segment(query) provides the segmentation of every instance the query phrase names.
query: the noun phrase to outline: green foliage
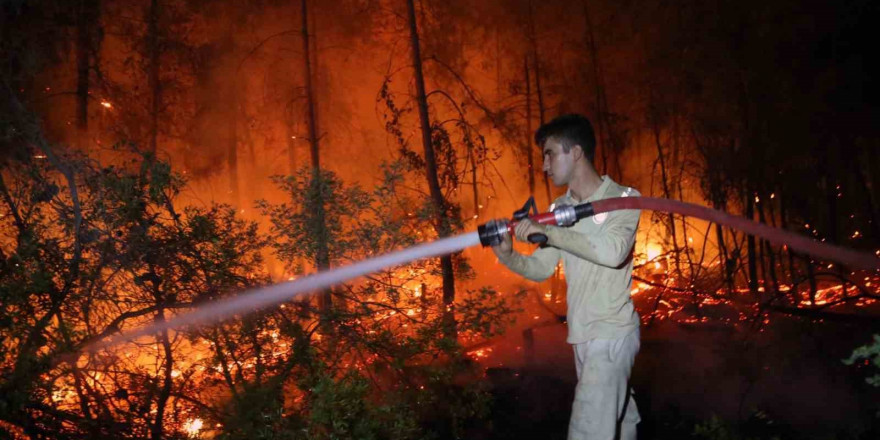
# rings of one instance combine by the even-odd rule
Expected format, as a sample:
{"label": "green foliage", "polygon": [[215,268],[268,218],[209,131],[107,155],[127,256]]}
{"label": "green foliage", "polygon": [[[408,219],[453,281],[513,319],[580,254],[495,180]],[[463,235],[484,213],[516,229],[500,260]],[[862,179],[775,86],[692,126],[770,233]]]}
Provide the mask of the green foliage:
{"label": "green foliage", "polygon": [[246,439],[263,440],[298,438],[304,424],[302,420],[294,415],[285,414],[283,406],[283,390],[280,386],[259,386],[249,387],[236,398],[229,401],[225,417],[221,419],[221,423],[224,428],[217,437],[220,440]]}
{"label": "green foliage", "polygon": [[[880,335],[873,335],[873,343],[856,348],[850,356],[849,358],[843,360],[843,363],[847,365],[854,365],[860,362],[864,362],[864,365],[873,365],[874,368],[880,368]],[[865,378],[867,383],[875,387],[880,387],[880,372],[878,372],[869,377]]]}
{"label": "green foliage", "polygon": [[515,321],[514,313],[523,311],[512,307],[510,299],[504,297],[498,292],[486,286],[476,290],[469,290],[467,295],[461,300],[457,306],[461,321],[460,330],[467,332],[468,331],[488,337],[497,336],[503,334],[507,327]]}
{"label": "green foliage", "polygon": [[369,396],[372,386],[366,378],[353,371],[347,371],[338,379],[327,375],[319,375],[309,393],[309,427],[307,431],[307,439],[344,439],[353,438],[369,440],[376,439],[399,439],[420,438],[420,431],[413,413],[404,402],[378,405],[371,402]]}
{"label": "green foliage", "polygon": [[[381,181],[370,191],[347,184],[327,170],[318,175],[305,168],[293,176],[272,179],[290,198],[283,204],[257,203],[272,225],[267,237],[258,233],[257,225],[238,218],[235,209],[227,205],[180,206],[176,199],[187,183],[156,156],[132,154],[114,165],[99,165],[85,157],[44,155],[29,149],[0,167],[0,306],[0,419],[34,437],[79,438],[185,438],[191,421],[203,423],[200,432],[223,438],[460,438],[488,416],[489,396],[480,384],[479,366],[465,358],[457,340],[444,332],[444,316],[458,314],[461,339],[471,342],[500,334],[511,321],[512,300],[484,287],[460,296],[454,309],[443,304],[439,264],[435,259],[410,263],[335,287],[332,310],[318,310],[306,299],[209,326],[166,331],[117,347],[86,351],[94,343],[123,330],[165,320],[208,301],[268,283],[261,254],[270,248],[297,274],[313,268],[322,243],[328,245],[331,266],[340,266],[435,238],[436,212],[424,196],[401,185],[411,169],[401,161],[382,165]],[[465,258],[454,256],[453,267],[458,280],[473,276]],[[450,223],[460,228],[458,207],[449,205],[445,213]]]}
{"label": "green foliage", "polygon": [[[360,280],[351,280],[333,289],[333,310],[321,314],[321,321],[332,325],[318,325],[317,311],[305,301],[297,304],[297,317],[301,330],[294,336],[302,351],[315,354],[295,362],[294,370],[301,372],[292,383],[305,398],[297,417],[303,418],[309,438],[421,438],[432,435],[443,437],[463,435],[470,423],[488,416],[489,399],[476,379],[476,365],[464,360],[457,342],[443,336],[444,305],[440,299],[438,262],[431,258],[373,274]],[[348,186],[327,170],[320,175],[321,192],[312,192],[314,175],[307,168],[290,177],[272,179],[290,198],[287,202],[274,205],[262,200],[258,205],[271,222],[270,236],[277,254],[290,268],[309,266],[317,251],[312,206],[323,198],[332,263],[338,265],[365,259],[431,239],[423,233],[432,220],[413,211],[414,201],[401,186],[406,169],[404,162],[394,162],[382,165],[382,179],[369,193],[356,186]],[[500,334],[511,321],[512,300],[486,288],[468,292],[455,303],[461,334],[464,338],[484,338]],[[459,277],[470,272],[466,262],[458,259],[455,265]]]}
{"label": "green foliage", "polygon": [[[271,205],[263,200],[258,201],[257,205],[264,215],[268,216],[272,222],[271,236],[273,240],[273,246],[282,260],[292,262],[299,260],[314,261],[323,242],[328,248],[331,264],[335,265],[349,257],[357,248],[357,235],[343,233],[348,228],[359,224],[371,200],[370,195],[356,186],[345,187],[341,181],[334,173],[324,170],[315,179],[310,168],[302,168],[293,176],[273,176],[272,181],[290,197],[290,201],[277,205]],[[319,209],[323,210],[323,218],[316,215]],[[326,226],[322,226],[318,222],[323,219]]]}
{"label": "green foliage", "polygon": [[[63,155],[51,160],[6,163],[2,170],[2,224],[0,240],[0,292],[4,319],[0,320],[0,335],[5,342],[0,350],[0,418],[35,436],[145,437],[156,422],[156,405],[166,406],[163,433],[172,439],[181,428],[181,405],[167,406],[173,397],[191,392],[192,380],[169,380],[167,374],[176,369],[182,341],[177,335],[157,336],[152,344],[134,345],[71,356],[96,341],[115,332],[159,320],[199,302],[266,282],[259,272],[264,239],[257,236],[256,226],[237,218],[232,207],[217,205],[206,208],[186,207],[179,213],[172,202],[185,182],[165,164],[148,157],[135,157],[120,166],[100,167],[85,158]],[[151,365],[138,361],[138,354],[156,359]],[[184,370],[180,379],[192,375],[194,370]]]}

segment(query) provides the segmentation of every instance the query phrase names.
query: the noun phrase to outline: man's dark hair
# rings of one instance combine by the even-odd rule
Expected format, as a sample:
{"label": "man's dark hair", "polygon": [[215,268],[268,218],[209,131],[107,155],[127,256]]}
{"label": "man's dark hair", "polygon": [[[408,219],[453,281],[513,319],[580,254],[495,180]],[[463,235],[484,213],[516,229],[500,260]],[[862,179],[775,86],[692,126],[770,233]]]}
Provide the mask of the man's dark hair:
{"label": "man's dark hair", "polygon": [[564,152],[568,153],[574,145],[580,145],[588,161],[592,163],[594,158],[596,142],[593,128],[589,119],[584,116],[577,114],[565,114],[557,117],[541,126],[535,133],[535,141],[538,146],[543,149],[545,144],[548,139],[552,138],[558,141],[562,145]]}

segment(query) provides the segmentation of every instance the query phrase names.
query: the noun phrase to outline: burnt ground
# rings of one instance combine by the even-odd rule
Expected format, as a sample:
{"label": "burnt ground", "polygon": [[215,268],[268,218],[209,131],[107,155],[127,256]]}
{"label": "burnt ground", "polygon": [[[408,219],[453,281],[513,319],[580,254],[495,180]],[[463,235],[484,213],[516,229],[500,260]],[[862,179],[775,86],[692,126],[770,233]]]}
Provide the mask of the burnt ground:
{"label": "burnt ground", "polygon": [[[666,321],[642,329],[642,345],[633,373],[633,385],[642,417],[639,439],[695,438],[744,439],[880,439],[880,391],[863,382],[871,367],[846,366],[841,362],[855,347],[868,343],[872,334],[880,329],[842,323],[809,322],[778,317],[773,323],[759,327],[710,324],[682,324]],[[564,325],[538,332],[536,356],[531,366],[516,365],[489,367],[486,373],[494,399],[491,421],[491,439],[565,439],[575,383],[575,376],[569,347],[564,341]]]}

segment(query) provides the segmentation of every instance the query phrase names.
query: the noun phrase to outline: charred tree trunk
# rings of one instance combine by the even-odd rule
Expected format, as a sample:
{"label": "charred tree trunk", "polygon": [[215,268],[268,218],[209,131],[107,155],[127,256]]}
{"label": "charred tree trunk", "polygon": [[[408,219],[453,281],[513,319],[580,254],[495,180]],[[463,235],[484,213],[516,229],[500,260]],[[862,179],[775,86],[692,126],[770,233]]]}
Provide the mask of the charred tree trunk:
{"label": "charred tree trunk", "polygon": [[288,124],[287,143],[287,163],[290,176],[295,175],[296,171],[296,146],[297,138],[295,130],[293,129],[294,125],[291,120]]}
{"label": "charred tree trunk", "polygon": [[591,64],[593,69],[594,83],[594,96],[596,108],[598,138],[599,140],[602,163],[602,174],[607,174],[608,162],[608,145],[606,141],[605,136],[603,112],[603,93],[601,81],[601,77],[598,65],[598,51],[596,45],[587,1],[582,1],[586,28],[586,35]]}
{"label": "charred tree trunk", "polygon": [[[537,100],[537,105],[539,124],[541,127],[545,122],[545,107],[541,77],[541,69],[538,48],[537,34],[535,26],[533,3],[529,0],[528,7],[528,27],[530,51],[534,65],[535,88],[535,92]],[[550,281],[551,283],[551,299],[554,303],[562,288],[560,267],[558,264]],[[543,171],[543,166],[541,176],[542,174],[545,192],[548,206],[552,204],[554,200],[552,194],[548,177]]]}
{"label": "charred tree trunk", "polygon": [[[758,280],[756,238],[752,235],[748,235],[747,238],[748,276],[748,285],[751,293],[754,295],[758,295]],[[753,192],[749,188],[745,197],[746,218],[750,220],[754,220],[754,207]]]}
{"label": "charred tree trunk", "polygon": [[729,294],[734,291],[733,278],[733,271],[730,262],[731,260],[726,245],[723,230],[721,225],[716,223],[715,225],[716,239],[718,243],[720,264],[723,271],[725,283],[727,286]]}
{"label": "charred tree trunk", "polygon": [[238,133],[237,129],[239,116],[238,82],[237,75],[234,74],[230,84],[228,97],[230,101],[228,109],[228,130],[226,150],[227,150],[227,164],[229,176],[229,192],[233,206],[241,207],[239,181],[238,140]]}
{"label": "charred tree trunk", "polygon": [[303,64],[304,86],[306,95],[308,134],[309,138],[311,163],[313,171],[317,172],[320,168],[319,140],[317,133],[317,126],[312,83],[311,50],[308,22],[308,4],[307,0],[301,1],[301,30],[303,57]]}
{"label": "charred tree trunk", "polygon": [[158,122],[159,114],[161,106],[161,85],[159,71],[160,73],[160,57],[161,51],[158,25],[160,10],[159,0],[151,0],[148,16],[148,24],[147,45],[149,61],[148,73],[151,96],[149,136],[149,151],[153,153],[157,152]]}
{"label": "charred tree trunk", "polygon": [[522,331],[524,351],[524,359],[526,366],[530,367],[534,366],[535,356],[535,351],[534,328],[528,328]]}
{"label": "charred tree trunk", "polygon": [[[610,169],[614,170],[616,179],[622,179],[622,168],[620,164],[618,153],[622,148],[616,135],[613,130],[610,118],[610,113],[607,100],[607,95],[604,85],[604,75],[600,63],[599,50],[595,35],[587,0],[583,0],[583,6],[586,28],[586,38],[594,79],[594,90],[596,105],[596,120],[601,148],[602,166],[602,173],[607,175]],[[613,169],[609,163],[613,163]]]}
{"label": "charred tree trunk", "polygon": [[[154,420],[150,427],[150,434],[151,440],[159,440],[164,438],[164,423],[166,408],[171,394],[173,382],[172,372],[173,370],[173,352],[168,330],[164,329],[159,332],[157,337],[163,351],[163,356],[164,360],[162,369],[163,371],[162,383],[156,403],[157,406]],[[154,299],[159,307],[155,317],[155,322],[160,323],[164,323],[166,319],[165,314],[164,305],[167,300],[166,296],[160,289],[158,282],[153,281],[153,291]],[[149,272],[154,273],[152,266]]]}
{"label": "charred tree trunk", "polygon": [[529,60],[528,54],[524,59],[524,67],[526,94],[526,136],[524,153],[526,154],[528,167],[528,183],[530,197],[534,197],[535,187],[535,168],[534,157],[532,149],[532,123],[531,86]]}
{"label": "charred tree trunk", "polygon": [[[777,261],[777,254],[772,244],[768,241],[764,240],[766,247],[766,253],[769,258],[769,272],[774,291],[778,295],[780,286],[776,269]],[[768,198],[767,201],[759,206],[759,215],[762,223],[767,223],[776,228],[775,213],[773,207],[773,199]],[[767,220],[763,209],[766,204],[769,216],[769,223]],[[780,260],[780,268],[782,265]],[[781,260],[781,254],[779,256]]]}
{"label": "charred tree trunk", "polygon": [[[165,413],[172,389],[173,353],[168,331],[163,329],[160,335],[160,340],[164,353],[164,359],[162,388],[158,397],[155,420],[151,428],[151,440],[161,440],[164,436],[164,421]],[[164,322],[164,312],[160,312],[157,321]]]}
{"label": "charred tree trunk", "polygon": [[[226,88],[221,98],[225,108],[226,135],[225,139],[226,161],[228,176],[228,193],[230,203],[237,208],[242,208],[241,198],[240,181],[239,177],[241,166],[239,159],[239,153],[240,137],[238,128],[241,109],[240,102],[241,96],[240,87],[241,89],[239,70],[233,67],[227,75],[228,80],[224,83]],[[233,12],[228,12],[226,30],[220,40],[222,51],[231,54],[236,54],[236,22],[237,18]]]}
{"label": "charred tree trunk", "polygon": [[[658,152],[658,160],[661,172],[661,183],[665,198],[672,199],[672,194],[669,185],[669,177],[667,171],[667,167],[665,155],[661,139],[659,123],[656,120],[652,122],[656,148]],[[670,236],[672,241],[676,274],[679,279],[682,279],[682,274],[680,262],[680,257],[678,251],[678,245],[676,228],[674,214],[668,213],[667,217]]]}
{"label": "charred tree trunk", "polygon": [[[534,71],[537,102],[538,106],[539,124],[542,125],[545,123],[545,109],[541,77],[540,62],[538,50],[537,37],[535,26],[534,14],[532,1],[530,0],[528,6],[528,26],[530,50],[534,66]],[[547,199],[548,207],[553,201],[549,180],[546,174],[542,173]]]}
{"label": "charred tree trunk", "polygon": [[[414,70],[418,109],[425,159],[426,175],[435,215],[434,223],[439,237],[444,237],[450,235],[451,227],[447,216],[448,204],[443,195],[440,186],[437,171],[437,166],[432,143],[432,131],[428,109],[421,58],[419,36],[416,19],[414,0],[407,0],[409,26],[411,45],[411,54]],[[457,338],[457,332],[454,312],[455,290],[454,284],[455,280],[451,255],[447,255],[440,258],[442,277],[444,313],[443,318],[444,336],[451,338]]]}
{"label": "charred tree trunk", "polygon": [[[100,9],[100,0],[83,0],[77,5],[76,18],[76,58],[77,76],[76,99],[76,126],[80,136],[84,136],[88,130],[88,107],[90,84],[90,71],[92,55],[96,50],[95,45],[98,40],[96,29],[99,25]],[[84,142],[79,138],[80,148],[85,148]]]}
{"label": "charred tree trunk", "polygon": [[[790,249],[792,248],[785,246],[789,270],[789,278],[792,284],[790,290],[790,295],[795,306],[800,302],[799,291],[799,281],[795,263],[795,253]],[[788,199],[783,191],[779,191],[780,223],[782,228],[787,229],[790,223],[788,216],[787,203]]]}
{"label": "charred tree trunk", "polygon": [[474,210],[474,219],[479,218],[480,208],[478,190],[477,161],[476,155],[473,150],[473,146],[468,142],[468,154],[471,165],[472,191]]}
{"label": "charred tree trunk", "polygon": [[[314,187],[317,200],[314,201],[313,212],[315,216],[317,251],[315,258],[315,263],[318,270],[323,271],[330,268],[328,233],[326,223],[325,200],[323,180],[320,165],[320,153],[316,106],[312,80],[312,67],[311,52],[308,18],[308,0],[301,0],[301,27],[303,58],[303,71],[306,95],[308,134],[312,172],[311,182]],[[328,289],[319,295],[319,306],[322,311],[329,311],[332,307],[332,291]]]}
{"label": "charred tree trunk", "polygon": [[[538,102],[539,124],[542,125],[545,123],[545,110],[542,87],[541,83],[539,62],[536,54],[534,61],[535,63],[535,78],[536,94]],[[550,186],[549,180],[546,174],[542,172],[546,196],[548,201],[548,205],[553,202],[553,198]]]}
{"label": "charred tree trunk", "polygon": [[809,256],[805,256],[804,259],[807,269],[808,278],[809,284],[809,295],[810,305],[813,306],[816,304],[816,300],[818,291],[817,281],[816,277],[815,270],[813,263]]}

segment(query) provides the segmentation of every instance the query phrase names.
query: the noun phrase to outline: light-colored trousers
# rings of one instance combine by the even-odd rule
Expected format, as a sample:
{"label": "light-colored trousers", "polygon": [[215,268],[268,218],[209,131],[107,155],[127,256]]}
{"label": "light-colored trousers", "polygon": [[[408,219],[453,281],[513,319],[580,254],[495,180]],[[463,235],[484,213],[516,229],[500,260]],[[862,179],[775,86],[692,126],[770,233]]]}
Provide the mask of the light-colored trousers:
{"label": "light-colored trousers", "polygon": [[639,330],[637,329],[625,337],[616,339],[595,339],[579,344],[573,345],[578,379],[569,427],[568,440],[636,440],[636,424],[640,422],[640,417],[628,383],[633,364],[640,347]]}

